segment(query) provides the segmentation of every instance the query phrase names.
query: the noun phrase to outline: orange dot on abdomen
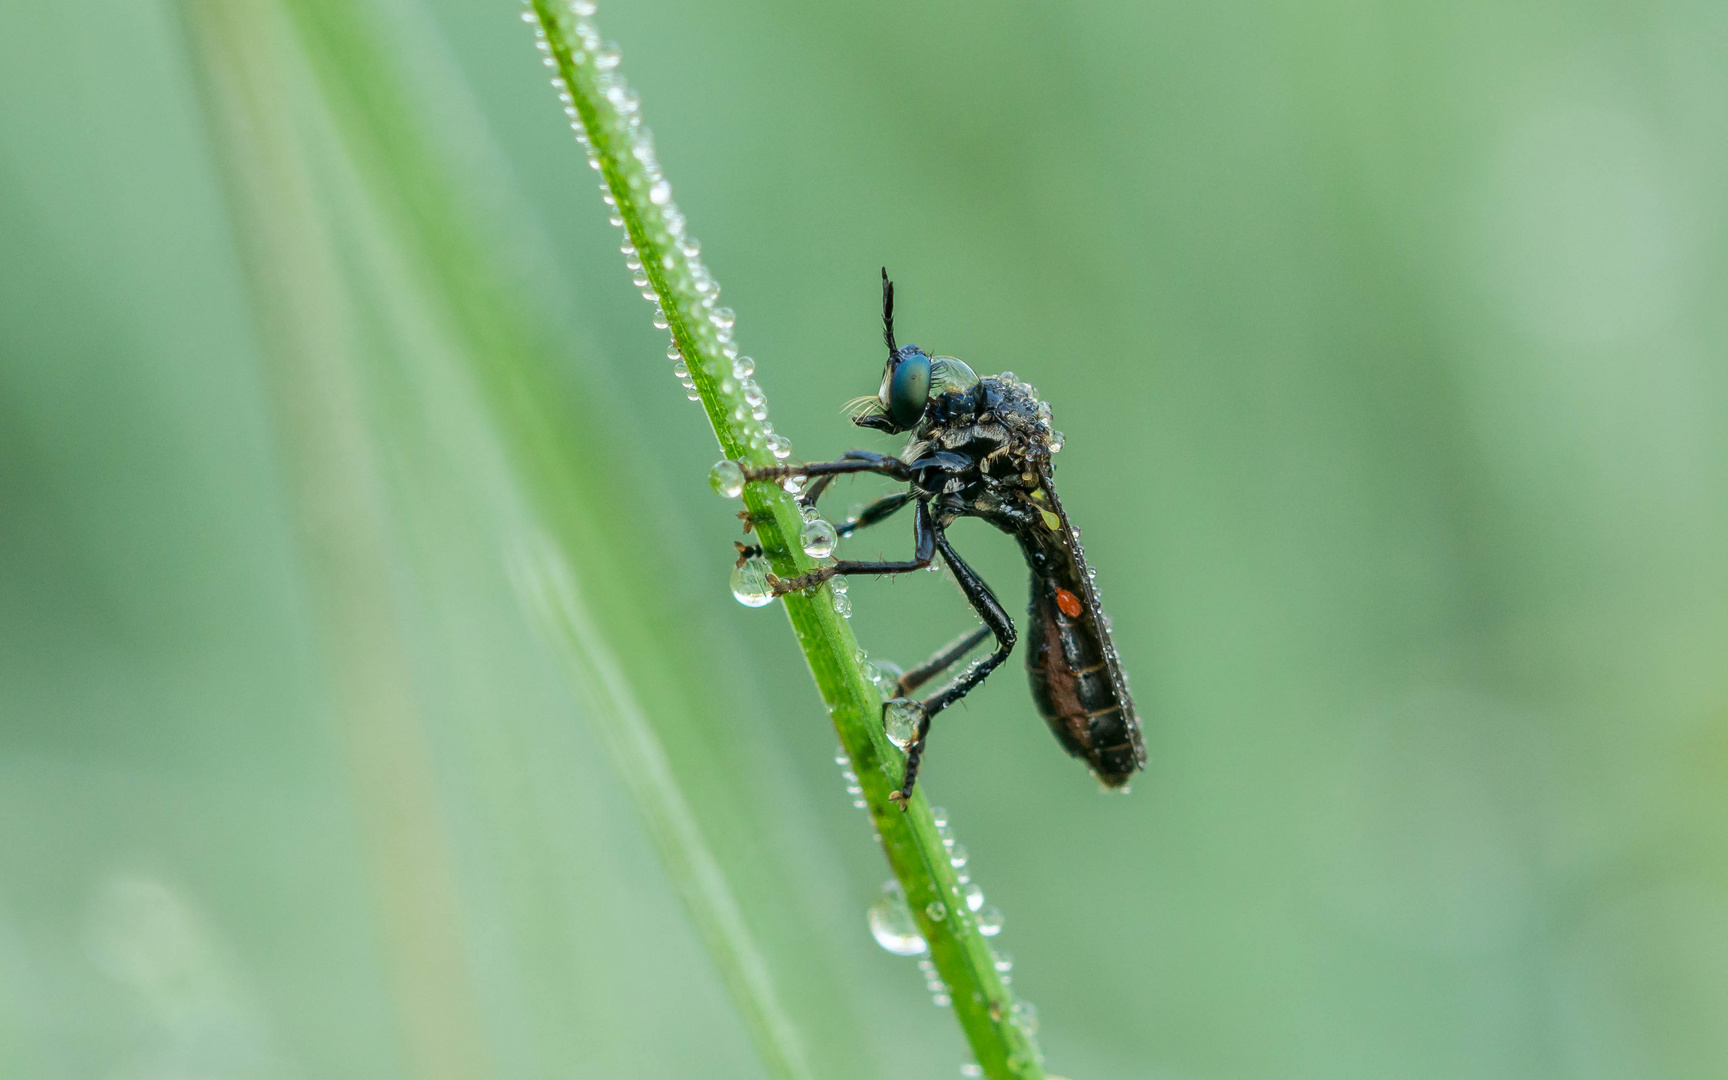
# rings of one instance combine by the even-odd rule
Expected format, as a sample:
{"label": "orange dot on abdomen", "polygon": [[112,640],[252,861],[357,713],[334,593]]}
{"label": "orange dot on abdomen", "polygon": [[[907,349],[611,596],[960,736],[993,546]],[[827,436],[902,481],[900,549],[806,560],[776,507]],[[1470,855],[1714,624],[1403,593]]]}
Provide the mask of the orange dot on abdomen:
{"label": "orange dot on abdomen", "polygon": [[1075,594],[1064,588],[1058,587],[1055,594],[1058,608],[1066,615],[1071,618],[1079,617],[1082,610],[1081,602]]}

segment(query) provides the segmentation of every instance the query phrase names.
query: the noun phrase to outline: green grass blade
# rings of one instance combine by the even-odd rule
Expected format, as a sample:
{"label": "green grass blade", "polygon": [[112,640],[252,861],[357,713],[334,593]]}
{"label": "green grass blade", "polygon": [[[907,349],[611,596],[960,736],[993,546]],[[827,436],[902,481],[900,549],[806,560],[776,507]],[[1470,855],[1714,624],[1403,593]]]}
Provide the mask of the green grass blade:
{"label": "green grass blade", "polygon": [[[533,0],[529,17],[536,23],[539,46],[567,112],[603,180],[604,197],[627,234],[644,286],[687,369],[722,450],[728,457],[763,465],[776,461],[777,440],[746,372],[734,371],[733,313],[718,304],[718,287],[703,262],[656,158],[650,133],[641,121],[641,103],[619,73],[617,51],[603,44],[591,20],[594,5],[580,0],[569,5]],[[888,796],[898,785],[905,758],[886,737],[880,723],[881,696],[863,669],[856,642],[827,585],[810,594],[784,597],[786,611],[845,751],[850,757],[886,855],[928,944],[937,970],[948,987],[957,1019],[987,1077],[1042,1077],[1037,1046],[1016,1019],[1012,998],[995,969],[990,950],[970,912],[921,788],[904,812]],[[792,496],[766,483],[752,483],[743,496],[775,572],[790,577],[816,566],[797,541],[804,523]]]}

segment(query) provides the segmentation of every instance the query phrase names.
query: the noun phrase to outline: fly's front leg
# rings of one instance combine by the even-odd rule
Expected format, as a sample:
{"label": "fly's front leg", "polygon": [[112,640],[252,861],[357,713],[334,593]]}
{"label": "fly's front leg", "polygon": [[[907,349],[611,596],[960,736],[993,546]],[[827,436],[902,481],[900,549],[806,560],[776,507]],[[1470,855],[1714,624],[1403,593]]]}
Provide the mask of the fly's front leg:
{"label": "fly's front leg", "polygon": [[771,575],[769,579],[774,595],[778,596],[818,585],[837,575],[860,575],[864,574],[889,575],[906,573],[927,568],[933,560],[939,540],[926,501],[917,500],[915,512],[915,552],[912,560],[867,562],[841,560],[791,579],[781,579]]}
{"label": "fly's front leg", "polygon": [[[780,480],[793,477],[829,477],[838,475],[860,473],[875,473],[888,476],[896,480],[909,481],[912,476],[910,468],[896,457],[859,450],[848,451],[840,460],[831,462],[761,466],[741,465],[745,480]],[[826,486],[827,481],[818,481],[817,493]]]}
{"label": "fly's front leg", "polygon": [[[920,715],[914,738],[908,749],[906,767],[901,788],[889,796],[904,808],[915,784],[922,754],[933,716],[962,697],[981,682],[1009,656],[1016,642],[1016,631],[1012,620],[984,581],[955,552],[944,534],[938,531],[936,539],[937,548],[970,603],[996,638],[997,646],[990,656],[974,662],[952,684],[922,702],[913,702]],[[903,698],[894,701],[906,703]]]}

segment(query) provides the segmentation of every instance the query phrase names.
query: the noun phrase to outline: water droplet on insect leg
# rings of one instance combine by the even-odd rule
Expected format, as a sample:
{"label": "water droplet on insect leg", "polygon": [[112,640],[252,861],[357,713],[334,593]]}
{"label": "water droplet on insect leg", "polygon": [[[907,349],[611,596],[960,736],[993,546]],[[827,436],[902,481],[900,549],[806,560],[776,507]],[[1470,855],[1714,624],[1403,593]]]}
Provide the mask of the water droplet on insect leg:
{"label": "water droplet on insect leg", "polygon": [[891,701],[884,709],[884,732],[889,741],[903,752],[907,752],[915,739],[919,718],[919,711],[915,705],[907,701]]}
{"label": "water droplet on insect leg", "polygon": [[737,601],[748,607],[757,608],[767,605],[774,599],[772,587],[768,581],[770,566],[762,556],[752,556],[734,569],[731,579],[732,591]]}
{"label": "water droplet on insect leg", "polygon": [[918,956],[927,952],[927,945],[910,911],[902,887],[896,879],[884,883],[881,893],[867,910],[867,919],[872,935],[880,946],[890,953],[901,956]]}

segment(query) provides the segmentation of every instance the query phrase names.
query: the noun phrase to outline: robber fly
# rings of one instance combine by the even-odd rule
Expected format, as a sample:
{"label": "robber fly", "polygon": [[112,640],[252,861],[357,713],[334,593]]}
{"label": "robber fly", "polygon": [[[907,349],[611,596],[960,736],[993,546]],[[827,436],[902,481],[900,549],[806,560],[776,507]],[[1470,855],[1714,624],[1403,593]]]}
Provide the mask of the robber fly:
{"label": "robber fly", "polygon": [[[1016,538],[1031,572],[1027,666],[1035,706],[1068,753],[1085,759],[1104,786],[1122,788],[1146,762],[1138,721],[1081,546],[1053,487],[1051,455],[1061,445],[1050,424],[1050,407],[1011,374],[979,377],[958,358],[929,355],[916,345],[897,346],[893,322],[894,287],[883,269],[883,318],[888,357],[878,393],[849,402],[848,409],[857,425],[893,434],[910,432],[910,440],[898,458],[856,449],[834,462],[744,468],[746,479],[814,478],[799,498],[811,506],[837,474],[876,473],[910,485],[877,501],[835,529],[841,537],[882,521],[910,504],[914,512],[914,556],[904,561],[839,561],[791,579],[770,578],[775,596],[812,587],[836,575],[899,574],[927,568],[939,554],[984,624],[901,677],[890,705],[910,707],[917,718],[901,788],[891,796],[903,805],[913,789],[932,718],[973,689],[1007,658],[1017,641],[1016,627],[990,588],[951,546],[945,531],[959,517],[978,517]],[[993,634],[995,651],[968,666],[951,684],[919,702],[908,695],[955,663]]]}

